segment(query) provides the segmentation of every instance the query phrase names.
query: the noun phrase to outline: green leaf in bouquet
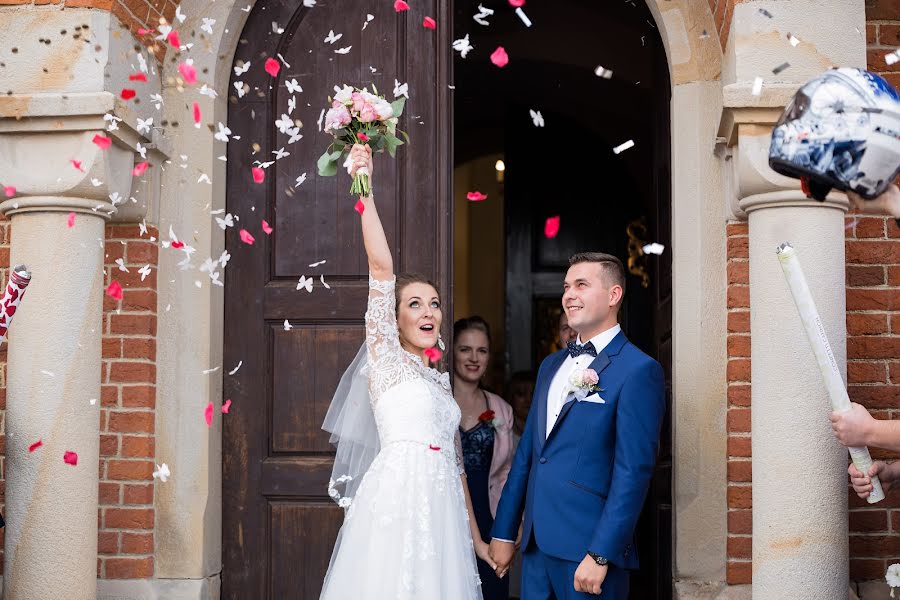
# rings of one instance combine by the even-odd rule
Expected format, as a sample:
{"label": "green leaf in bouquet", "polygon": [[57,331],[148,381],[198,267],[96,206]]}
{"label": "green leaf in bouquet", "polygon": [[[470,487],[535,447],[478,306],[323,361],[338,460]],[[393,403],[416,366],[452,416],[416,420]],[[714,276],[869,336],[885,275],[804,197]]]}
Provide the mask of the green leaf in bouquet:
{"label": "green leaf in bouquet", "polygon": [[403,137],[406,141],[406,143],[409,143],[410,141],[409,134],[408,136],[407,132],[401,130],[397,130]]}
{"label": "green leaf in bouquet", "polygon": [[335,161],[335,162],[340,158],[343,153],[343,149],[332,151],[329,155],[330,160]]}
{"label": "green leaf in bouquet", "polygon": [[391,103],[391,105],[394,117],[398,117],[402,115],[406,101],[406,97],[402,97]]}
{"label": "green leaf in bouquet", "polygon": [[317,161],[318,174],[324,177],[335,176],[337,172],[337,160],[332,158],[333,153],[326,151]]}
{"label": "green leaf in bouquet", "polygon": [[343,137],[347,135],[349,135],[348,131],[345,127],[340,129],[333,129],[329,132],[333,135],[338,139]]}
{"label": "green leaf in bouquet", "polygon": [[392,158],[395,156],[397,147],[403,145],[403,141],[393,136],[385,136],[387,147],[388,152]]}
{"label": "green leaf in bouquet", "polygon": [[377,96],[378,95],[379,95],[376,87],[373,81],[372,86],[373,90],[373,94]]}

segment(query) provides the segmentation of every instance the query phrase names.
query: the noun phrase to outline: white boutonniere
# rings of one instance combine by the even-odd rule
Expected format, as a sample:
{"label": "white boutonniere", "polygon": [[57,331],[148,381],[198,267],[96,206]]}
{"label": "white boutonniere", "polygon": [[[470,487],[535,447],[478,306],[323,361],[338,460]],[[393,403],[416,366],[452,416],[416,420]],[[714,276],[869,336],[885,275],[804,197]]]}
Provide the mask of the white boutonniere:
{"label": "white boutonniere", "polygon": [[588,395],[602,391],[599,385],[599,376],[593,369],[589,369],[577,370],[572,373],[569,378],[570,393],[573,393],[578,401],[584,400]]}

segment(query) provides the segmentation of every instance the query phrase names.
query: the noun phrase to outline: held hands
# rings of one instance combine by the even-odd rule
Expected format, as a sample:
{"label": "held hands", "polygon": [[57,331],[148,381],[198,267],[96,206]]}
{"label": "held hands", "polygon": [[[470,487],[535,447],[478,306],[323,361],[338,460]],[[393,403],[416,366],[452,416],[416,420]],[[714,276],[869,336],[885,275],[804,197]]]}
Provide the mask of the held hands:
{"label": "held hands", "polygon": [[476,556],[486,562],[496,572],[498,568],[496,563],[491,556],[490,547],[488,544],[480,540],[475,540],[475,550]]}
{"label": "held hands", "polygon": [[834,433],[840,443],[846,447],[860,447],[869,445],[869,437],[876,421],[863,406],[856,403],[851,403],[851,410],[844,412],[836,411],[832,412],[830,418]]}
{"label": "held hands", "polygon": [[887,493],[891,487],[894,476],[887,468],[886,462],[881,461],[875,461],[870,468],[868,474],[863,474],[851,463],[848,469],[852,486],[854,490],[860,498],[867,499],[874,488],[871,482],[871,477],[878,476],[882,485],[884,492]]}
{"label": "held hands", "polygon": [[351,163],[350,176],[355,177],[359,169],[366,168],[370,183],[373,178],[373,157],[371,147],[363,144],[354,144],[351,149],[349,158]]}
{"label": "held hands", "polygon": [[900,218],[900,188],[895,184],[891,184],[885,192],[871,200],[866,200],[854,192],[846,192],[853,208],[862,213],[869,214],[874,214],[889,215],[895,218]]}
{"label": "held hands", "polygon": [[598,595],[601,593],[602,585],[608,572],[608,565],[600,566],[589,556],[585,557],[577,568],[574,577],[574,587],[575,591]]}
{"label": "held hands", "polygon": [[491,561],[486,561],[493,566],[496,574],[499,578],[503,578],[509,570],[516,548],[515,544],[494,539],[490,542],[489,551]]}

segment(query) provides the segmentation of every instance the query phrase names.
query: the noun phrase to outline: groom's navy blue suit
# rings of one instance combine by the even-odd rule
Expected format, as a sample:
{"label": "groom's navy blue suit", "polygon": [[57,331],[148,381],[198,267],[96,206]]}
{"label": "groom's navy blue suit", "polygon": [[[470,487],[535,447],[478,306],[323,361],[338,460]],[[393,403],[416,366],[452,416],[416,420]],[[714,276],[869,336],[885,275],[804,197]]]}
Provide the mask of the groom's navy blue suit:
{"label": "groom's navy blue suit", "polygon": [[570,395],[546,440],[548,390],[552,380],[567,356],[566,349],[548,356],[540,367],[530,412],[496,514],[492,537],[515,540],[524,511],[522,548],[525,552],[522,585],[522,600],[563,599],[597,597],[574,592],[574,571],[589,551],[609,559],[610,568],[600,597],[623,600],[628,596],[628,570],[638,569],[638,559],[634,544],[634,531],[649,485],[657,455],[659,434],[665,411],[664,375],[660,364],[633,346],[620,331],[590,365],[599,375],[600,396],[605,402],[577,401]]}

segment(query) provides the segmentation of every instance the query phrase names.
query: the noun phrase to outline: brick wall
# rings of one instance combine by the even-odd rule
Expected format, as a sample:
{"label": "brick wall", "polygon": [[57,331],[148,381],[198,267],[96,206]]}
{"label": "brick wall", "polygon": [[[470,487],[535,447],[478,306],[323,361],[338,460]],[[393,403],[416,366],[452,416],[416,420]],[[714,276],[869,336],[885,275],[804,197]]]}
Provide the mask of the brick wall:
{"label": "brick wall", "polygon": [[[865,406],[878,418],[900,418],[900,229],[891,218],[850,216],[846,218],[846,252],[848,388],[851,399]],[[752,501],[750,437],[749,282],[746,223],[727,224],[728,246],[728,462],[728,544],[727,579],[730,584],[751,583]],[[888,565],[900,558],[900,492],[895,492],[874,509],[850,491],[850,576],[855,581],[882,579]],[[879,73],[900,89],[900,63],[887,66],[883,57],[900,46],[900,0],[866,0],[868,68]],[[892,459],[900,457],[873,449],[875,458]],[[728,8],[717,7],[725,17]],[[733,0],[718,0],[719,5]]]}
{"label": "brick wall", "polygon": [[727,44],[734,10],[734,5],[742,0],[708,0],[711,11],[714,16],[716,31],[709,34],[712,35],[718,35],[722,49],[724,50]]}
{"label": "brick wall", "polygon": [[[98,576],[104,578],[147,578],[153,576],[154,532],[155,521],[153,472],[155,463],[156,335],[158,242],[150,242],[150,236],[159,237],[152,227],[142,238],[138,226],[108,225],[106,231],[104,286],[114,279],[122,285],[124,293],[121,304],[104,295],[101,384],[98,540]],[[0,225],[0,275],[4,286],[8,275],[10,230],[10,221],[2,219]],[[6,390],[6,344],[0,350],[0,422],[5,424]],[[0,494],[5,492],[5,459],[0,455]],[[150,275],[142,282],[138,269],[149,264],[152,268]],[[115,261],[121,258],[130,273],[121,272]],[[0,529],[0,571],[2,571],[2,543],[4,530]],[[5,433],[0,438],[0,452],[5,452]]]}

